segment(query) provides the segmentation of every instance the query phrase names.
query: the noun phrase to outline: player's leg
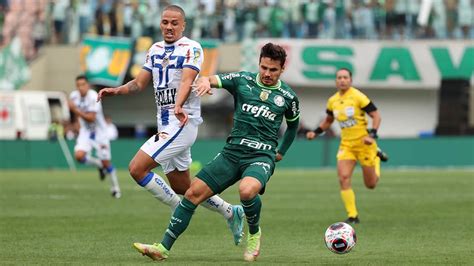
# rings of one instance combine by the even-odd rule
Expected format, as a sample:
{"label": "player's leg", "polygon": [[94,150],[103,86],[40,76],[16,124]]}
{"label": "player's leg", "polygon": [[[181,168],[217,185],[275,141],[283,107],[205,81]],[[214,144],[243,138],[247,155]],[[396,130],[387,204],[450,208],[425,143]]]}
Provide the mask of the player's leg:
{"label": "player's leg", "polygon": [[262,204],[259,194],[265,186],[274,170],[274,162],[270,158],[262,157],[256,157],[258,158],[253,158],[246,162],[248,165],[242,174],[243,178],[239,185],[239,193],[241,201],[246,217],[249,229],[249,233],[247,237],[247,246],[243,256],[246,261],[255,261],[259,255],[260,251],[261,229],[259,224]]}
{"label": "player's leg", "polygon": [[[217,195],[216,194],[202,203],[205,208],[220,213],[226,220],[234,236],[234,241],[237,246],[240,242],[242,237],[243,221],[244,211],[240,205],[234,205],[234,206],[227,202]],[[183,195],[190,185],[190,179],[189,168],[192,162],[190,148],[188,148],[170,160],[169,164],[162,166],[166,173],[169,167],[174,170],[166,174],[171,186],[177,193]]]}
{"label": "player's leg", "polygon": [[111,162],[111,149],[110,142],[107,137],[103,136],[96,136],[98,137],[95,143],[95,147],[97,156],[101,161],[103,168],[104,172],[110,176],[111,188],[110,190],[113,197],[116,198],[121,198],[121,190],[119,185],[117,173],[115,168]]}
{"label": "player's leg", "polygon": [[259,224],[262,204],[260,197],[258,194],[263,187],[261,182],[255,178],[251,176],[246,176],[241,180],[239,187],[239,192],[241,201],[245,214],[247,220],[248,228],[249,232],[247,236],[247,241],[246,248],[244,252],[244,259],[247,261],[255,261],[259,255],[260,251],[260,247],[261,231]]}
{"label": "player's leg", "polygon": [[102,168],[102,164],[100,160],[90,155],[90,153],[93,147],[93,140],[90,139],[90,133],[84,130],[81,130],[77,138],[76,143],[74,148],[75,154],[75,158],[79,163],[94,166],[100,168]]}
{"label": "player's leg", "polygon": [[356,207],[356,203],[355,194],[352,188],[351,183],[351,179],[353,171],[355,167],[357,158],[353,150],[353,148],[356,143],[348,141],[341,141],[341,142],[337,156],[337,166],[340,188],[340,195],[347,213],[348,218],[347,218],[346,222],[354,223],[358,223],[358,212]]}
{"label": "player's leg", "polygon": [[373,145],[364,145],[364,146],[359,156],[359,161],[361,165],[364,179],[364,183],[366,187],[373,190],[376,186],[380,176],[380,163],[381,159],[377,156],[378,150],[376,143],[371,144]]}
{"label": "player's leg", "polygon": [[141,253],[148,256],[154,260],[162,260],[167,258],[174,243],[177,239],[187,228],[197,206],[205,200],[214,194],[210,187],[204,182],[198,178],[195,178],[192,183],[189,189],[187,190],[185,195],[175,210],[170,220],[169,224],[162,241],[158,244],[149,245],[138,243],[134,243],[134,247]]}
{"label": "player's leg", "polygon": [[142,150],[139,150],[131,161],[129,165],[129,172],[136,182],[150,193],[157,199],[170,207],[172,211],[176,208],[180,200],[179,196],[175,193],[171,187],[164,181],[162,177],[151,171],[158,166],[158,163],[146,153]]}
{"label": "player's leg", "polygon": [[358,212],[356,206],[356,201],[355,194],[352,188],[351,183],[351,177],[356,164],[356,160],[338,160],[337,165],[340,188],[340,195],[347,213],[348,218],[347,221],[350,222],[358,222]]}
{"label": "player's leg", "polygon": [[[232,205],[217,195],[214,195],[202,203],[202,206],[212,211],[218,212],[223,216],[232,232],[234,239],[234,244],[238,245],[241,241],[243,234],[244,211],[240,205]],[[181,153],[177,155],[166,164],[163,167],[172,188],[179,194],[183,195],[190,185],[190,176],[188,168],[190,167],[192,161],[191,157],[190,148],[188,148]],[[173,169],[172,172],[168,170]]]}
{"label": "player's leg", "polygon": [[106,172],[106,173],[110,175],[111,189],[111,193],[114,198],[120,198],[121,196],[121,190],[119,185],[118,178],[115,167],[112,164],[110,160],[102,160],[103,165]]}
{"label": "player's leg", "polygon": [[[129,169],[132,176],[139,184],[147,189],[154,197],[170,206],[173,213],[180,200],[178,194],[158,175],[150,171],[158,165],[161,165],[166,175],[176,169],[172,165],[172,159],[190,147],[194,141],[197,135],[197,126],[189,124],[181,128],[179,125],[171,125],[163,128],[161,132],[147,140],[142,146],[130,164]],[[177,185],[175,187],[181,190],[185,190]],[[184,187],[190,186],[188,182]],[[178,169],[183,171],[188,169]],[[189,173],[187,179],[189,183]]]}

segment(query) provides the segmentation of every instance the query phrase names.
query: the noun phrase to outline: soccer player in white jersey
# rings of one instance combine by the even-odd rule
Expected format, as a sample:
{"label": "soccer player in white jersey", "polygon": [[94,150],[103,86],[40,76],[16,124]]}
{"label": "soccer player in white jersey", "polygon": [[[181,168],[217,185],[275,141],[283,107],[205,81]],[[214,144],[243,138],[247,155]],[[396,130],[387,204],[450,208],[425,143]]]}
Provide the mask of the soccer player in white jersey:
{"label": "soccer player in white jersey", "polygon": [[[200,110],[200,98],[197,93],[192,91],[191,87],[201,69],[201,65],[203,61],[203,50],[199,43],[183,36],[185,25],[185,14],[181,7],[174,5],[169,5],[163,9],[160,25],[164,41],[157,42],[149,49],[143,68],[139,73],[136,78],[126,84],[116,88],[105,88],[99,91],[98,100],[106,96],[110,96],[136,93],[145,89],[152,79],[157,109],[157,134],[146,141],[129,164],[129,172],[138,184],[146,189],[156,198],[170,207],[172,212],[177,207],[181,199],[177,194],[183,195],[189,187],[191,183],[189,169],[191,162],[191,147],[197,137],[198,127],[202,122]],[[240,205],[231,205],[216,195],[202,203],[207,208],[223,215],[232,231],[235,245],[239,244],[242,238],[243,221],[244,211]],[[157,174],[151,171],[159,164],[162,168],[169,181],[170,186]],[[176,115],[183,114],[182,109],[174,106],[181,106],[189,115],[188,123],[182,125]]]}
{"label": "soccer player in white jersey", "polygon": [[[79,120],[80,126],[79,134],[76,141],[75,149],[75,157],[78,162],[98,167],[101,174],[101,181],[105,177],[105,173],[110,174],[111,188],[112,197],[118,198],[122,197],[115,168],[111,165],[111,150],[109,138],[106,129],[106,122],[104,117],[101,103],[97,101],[98,93],[91,89],[86,77],[81,75],[76,78],[76,85],[77,89],[70,93],[69,109],[76,115]],[[91,153],[92,149],[96,149],[96,154],[98,158],[93,157]]]}

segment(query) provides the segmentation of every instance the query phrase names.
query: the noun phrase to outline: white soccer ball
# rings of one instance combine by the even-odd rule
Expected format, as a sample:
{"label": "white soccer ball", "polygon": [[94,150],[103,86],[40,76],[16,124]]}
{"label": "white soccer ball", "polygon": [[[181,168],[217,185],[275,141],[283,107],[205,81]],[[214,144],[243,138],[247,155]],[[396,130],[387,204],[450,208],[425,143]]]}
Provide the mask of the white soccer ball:
{"label": "white soccer ball", "polygon": [[325,233],[325,242],[328,249],[333,252],[337,254],[344,254],[350,252],[352,248],[356,245],[357,239],[355,231],[349,224],[343,222],[339,222],[333,224],[328,227]]}

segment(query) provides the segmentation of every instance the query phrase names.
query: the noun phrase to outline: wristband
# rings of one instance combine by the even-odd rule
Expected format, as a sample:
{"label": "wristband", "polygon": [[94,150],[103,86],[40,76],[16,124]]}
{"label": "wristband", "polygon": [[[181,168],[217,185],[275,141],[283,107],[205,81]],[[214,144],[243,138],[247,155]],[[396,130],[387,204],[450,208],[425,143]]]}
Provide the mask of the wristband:
{"label": "wristband", "polygon": [[320,127],[318,125],[318,129],[317,127],[314,131],[315,134],[319,135],[325,131]]}
{"label": "wristband", "polygon": [[377,133],[377,129],[370,129],[369,131],[368,129],[369,136],[374,139],[377,139],[378,137]]}

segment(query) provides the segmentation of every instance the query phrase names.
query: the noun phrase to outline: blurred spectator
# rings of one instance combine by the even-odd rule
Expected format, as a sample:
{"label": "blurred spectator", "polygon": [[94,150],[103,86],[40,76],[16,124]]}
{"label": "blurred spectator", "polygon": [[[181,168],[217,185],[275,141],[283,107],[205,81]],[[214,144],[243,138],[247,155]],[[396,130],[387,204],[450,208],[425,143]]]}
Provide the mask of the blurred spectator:
{"label": "blurred spectator", "polygon": [[473,19],[474,15],[474,0],[434,0],[427,25],[423,27],[419,26],[417,20],[422,0],[241,0],[176,0],[172,1],[166,0],[0,0],[0,28],[2,45],[8,44],[14,36],[20,37],[25,57],[31,60],[42,43],[76,43],[81,40],[84,34],[93,33],[100,35],[122,36],[136,38],[143,36],[155,37],[156,33],[160,31],[160,9],[171,3],[181,5],[187,14],[186,32],[194,39],[217,39],[227,42],[238,42],[250,38],[309,38],[332,39],[406,39],[427,38],[474,39]]}
{"label": "blurred spectator", "polygon": [[98,4],[95,11],[95,23],[96,33],[99,35],[104,35],[105,14],[104,14],[103,10],[103,6],[102,4]]}
{"label": "blurred spectator", "polygon": [[[3,33],[3,27],[6,14],[7,10],[7,4],[6,0],[0,0],[0,33]],[[3,34],[0,34],[0,47],[2,47],[3,41]]]}
{"label": "blurred spectator", "polygon": [[434,1],[433,2],[433,7],[432,12],[433,18],[432,22],[434,33],[436,38],[442,39],[446,38],[447,34],[446,33],[446,11],[445,6],[443,0],[436,0]]}
{"label": "blurred spectator", "polygon": [[[391,39],[397,38],[400,39],[404,39],[404,30],[406,26],[407,0],[388,0],[385,2],[386,14],[386,30],[385,34],[386,38]],[[395,34],[398,33],[398,35]]]}
{"label": "blurred spectator", "polygon": [[419,28],[417,22],[418,14],[419,10],[420,12],[421,0],[411,0],[413,1],[408,1],[407,5],[407,15],[406,19],[407,23],[407,29],[408,37],[411,38],[417,38],[419,35]]}
{"label": "blurred spectator", "polygon": [[374,18],[372,10],[368,4],[361,2],[357,2],[354,6],[352,14],[354,29],[354,37],[361,39],[373,39],[375,34],[374,31]]}
{"label": "blurred spectator", "polygon": [[318,35],[320,18],[319,15],[320,2],[316,0],[310,0],[309,3],[305,4],[303,8],[304,16],[306,22],[307,34],[306,36],[309,38],[316,38]]}
{"label": "blurred spectator", "polygon": [[89,31],[90,25],[92,19],[91,15],[93,10],[92,11],[92,6],[90,0],[80,0],[78,4],[79,25],[79,33],[81,38],[81,40],[83,35]]}
{"label": "blurred spectator", "polygon": [[45,22],[43,18],[42,17],[42,12],[38,10],[35,17],[36,21],[36,22],[33,27],[32,35],[34,40],[34,48],[36,54],[38,51],[44,43],[45,40],[47,36],[47,31]]}
{"label": "blurred spectator", "polygon": [[66,18],[66,11],[69,5],[69,0],[57,0],[53,2],[53,5],[52,16],[54,24],[54,34],[53,43],[63,43],[64,41],[64,33],[63,35],[64,26]]}
{"label": "blurred spectator", "polygon": [[108,19],[110,27],[110,36],[118,36],[118,24],[117,19],[119,6],[120,2],[118,1],[114,1],[108,13]]}
{"label": "blurred spectator", "polygon": [[271,37],[280,37],[283,35],[283,31],[287,20],[287,16],[285,11],[278,2],[274,7],[271,13],[270,18],[270,31]]}
{"label": "blurred spectator", "polygon": [[125,5],[123,9],[123,33],[125,37],[127,37],[131,36],[131,32],[133,20],[133,8],[131,3],[130,0],[125,0]]}
{"label": "blurred spectator", "polygon": [[132,6],[133,10],[132,15],[131,36],[134,39],[136,39],[142,36],[143,32],[143,16],[141,12],[140,14],[139,5],[137,4],[133,4]]}
{"label": "blurred spectator", "polygon": [[[457,8],[458,14],[458,24],[460,27],[462,34],[462,38],[466,39],[470,38],[470,32],[474,26],[474,0],[459,0]],[[474,37],[474,36],[471,36],[473,39]]]}
{"label": "blurred spectator", "polygon": [[459,0],[445,0],[446,20],[446,27],[447,37],[449,38],[453,38],[454,36],[454,31],[457,26],[457,1]]}

